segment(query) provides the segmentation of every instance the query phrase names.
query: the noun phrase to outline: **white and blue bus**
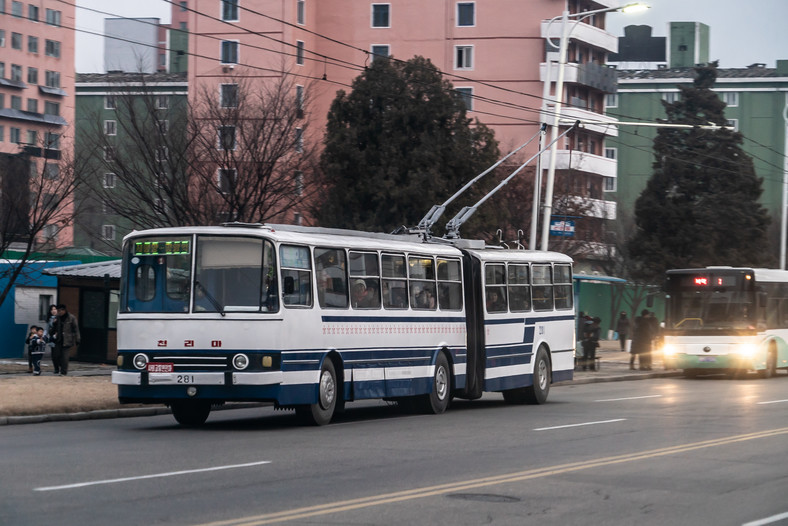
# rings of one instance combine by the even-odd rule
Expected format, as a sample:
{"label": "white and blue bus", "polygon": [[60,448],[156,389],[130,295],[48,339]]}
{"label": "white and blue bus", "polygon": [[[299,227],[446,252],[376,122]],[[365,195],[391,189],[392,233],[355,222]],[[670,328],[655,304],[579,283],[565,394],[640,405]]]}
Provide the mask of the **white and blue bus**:
{"label": "white and blue bus", "polygon": [[778,369],[788,369],[788,271],[756,268],[707,267],[703,268],[671,270],[667,272],[665,288],[666,296],[666,321],[662,351],[666,367],[680,369],[689,377],[701,374],[726,373],[732,376],[748,372],[756,372],[763,377],[772,377]]}
{"label": "white and blue bus", "polygon": [[382,398],[431,414],[445,411],[452,397],[477,399],[485,392],[501,392],[510,403],[545,403],[552,382],[572,379],[575,339],[571,257],[558,253],[496,248],[469,240],[424,240],[426,236],[365,233],[345,230],[290,226],[229,224],[224,226],[165,228],[133,232],[124,239],[120,310],[118,314],[118,368],[111,374],[122,403],[168,404],[181,425],[201,425],[213,406],[235,401],[273,402],[279,408],[292,408],[309,423],[324,425],[349,401]]}

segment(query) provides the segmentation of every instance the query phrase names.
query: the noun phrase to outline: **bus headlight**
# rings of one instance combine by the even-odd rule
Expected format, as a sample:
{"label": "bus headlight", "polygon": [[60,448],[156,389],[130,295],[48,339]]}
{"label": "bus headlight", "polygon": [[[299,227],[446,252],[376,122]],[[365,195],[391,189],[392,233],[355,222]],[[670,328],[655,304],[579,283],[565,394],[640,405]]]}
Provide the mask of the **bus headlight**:
{"label": "bus headlight", "polygon": [[663,355],[667,357],[674,356],[677,352],[676,348],[672,345],[668,344],[665,344],[662,349]]}
{"label": "bus headlight", "polygon": [[134,356],[133,361],[133,366],[140,370],[144,370],[149,360],[146,354],[140,353]]}
{"label": "bus headlight", "polygon": [[736,347],[735,352],[740,356],[746,358],[752,358],[756,354],[757,350],[756,345],[752,344],[740,344]]}
{"label": "bus headlight", "polygon": [[243,354],[237,354],[233,357],[232,362],[234,367],[239,370],[242,370],[248,367],[249,363],[249,359],[247,355]]}

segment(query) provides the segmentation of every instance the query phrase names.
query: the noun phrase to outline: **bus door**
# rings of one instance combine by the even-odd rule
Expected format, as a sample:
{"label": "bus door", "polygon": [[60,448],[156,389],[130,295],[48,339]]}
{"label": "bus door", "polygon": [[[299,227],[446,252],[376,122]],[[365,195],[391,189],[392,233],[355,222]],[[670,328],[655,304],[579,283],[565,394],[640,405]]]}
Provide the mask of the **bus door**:
{"label": "bus door", "polygon": [[484,313],[482,283],[483,269],[480,261],[465,252],[463,256],[464,262],[463,267],[465,287],[466,324],[467,340],[466,383],[463,398],[474,399],[481,397],[484,385],[486,357],[485,346]]}

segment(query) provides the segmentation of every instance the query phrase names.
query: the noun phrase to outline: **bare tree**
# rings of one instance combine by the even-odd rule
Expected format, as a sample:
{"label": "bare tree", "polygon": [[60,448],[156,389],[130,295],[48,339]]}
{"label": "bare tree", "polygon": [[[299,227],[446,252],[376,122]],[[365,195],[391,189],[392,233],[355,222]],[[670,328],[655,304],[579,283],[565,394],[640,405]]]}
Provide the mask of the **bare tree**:
{"label": "bare tree", "polygon": [[117,178],[114,185],[106,185],[95,179],[92,186],[92,199],[111,212],[128,220],[131,228],[190,225],[208,225],[226,221],[253,222],[287,221],[303,209],[319,187],[315,182],[315,145],[308,135],[308,101],[304,87],[296,85],[289,75],[254,81],[242,77],[228,76],[217,86],[200,85],[188,100],[171,98],[166,104],[156,91],[152,76],[137,74],[132,84],[126,74],[115,88],[116,136],[106,134],[100,117],[94,116],[88,140],[94,145],[94,159],[101,169]]}
{"label": "bare tree", "polygon": [[[55,249],[61,245],[58,235],[72,224],[75,192],[82,183],[81,175],[86,173],[85,160],[78,159],[66,150],[60,150],[60,135],[48,131],[36,144],[28,144],[20,154],[0,154],[0,239],[0,254],[6,254],[8,264],[0,275],[3,279],[4,285],[0,291],[1,306],[18,279],[30,271],[32,262],[36,260],[38,251]],[[14,252],[14,258],[10,259],[8,251]]]}

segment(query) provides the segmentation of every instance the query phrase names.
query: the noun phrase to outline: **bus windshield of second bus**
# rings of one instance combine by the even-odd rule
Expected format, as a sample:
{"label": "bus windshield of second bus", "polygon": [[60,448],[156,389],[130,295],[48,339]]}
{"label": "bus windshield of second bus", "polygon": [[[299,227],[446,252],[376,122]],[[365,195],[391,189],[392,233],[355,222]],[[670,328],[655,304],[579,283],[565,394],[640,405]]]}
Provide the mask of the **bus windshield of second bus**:
{"label": "bus windshield of second bus", "polygon": [[742,270],[716,273],[712,271],[668,274],[666,288],[668,304],[667,328],[687,331],[733,329],[755,329],[757,324],[756,296],[752,273]]}

